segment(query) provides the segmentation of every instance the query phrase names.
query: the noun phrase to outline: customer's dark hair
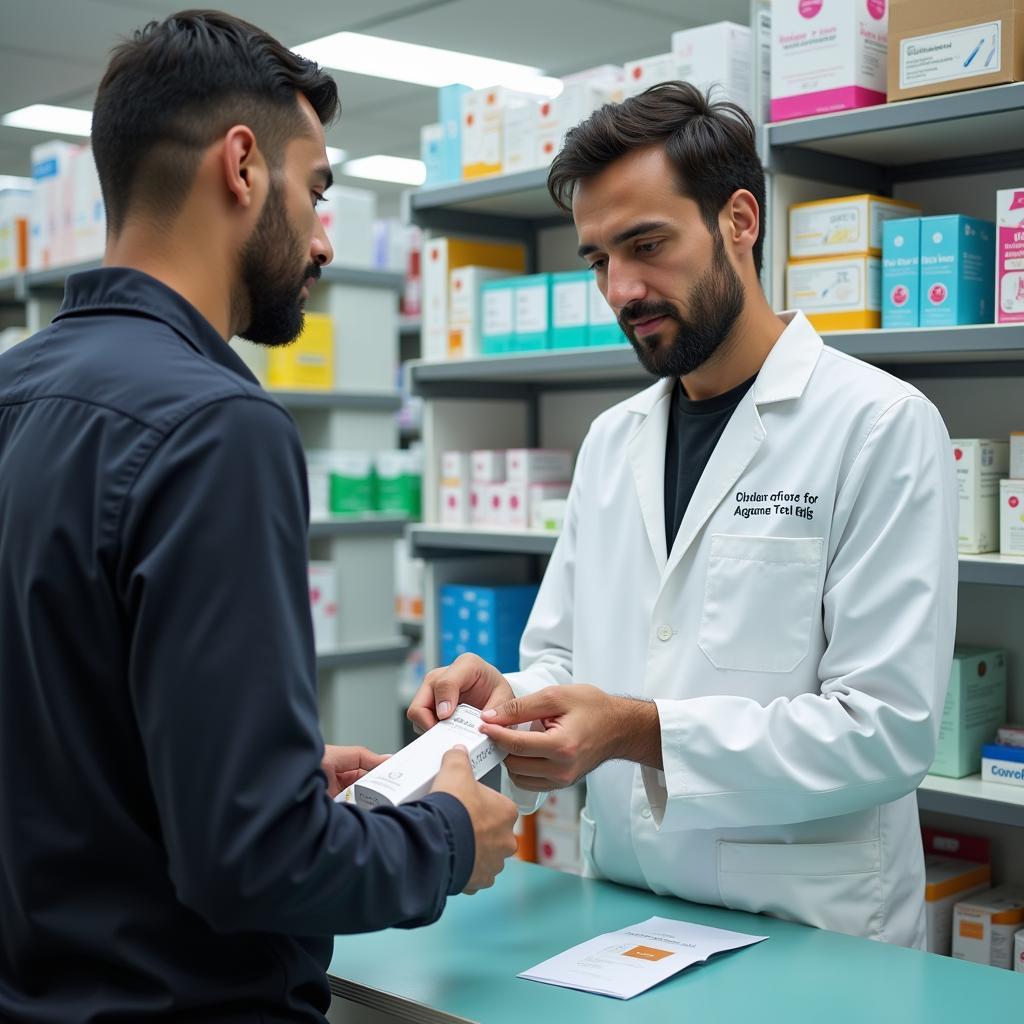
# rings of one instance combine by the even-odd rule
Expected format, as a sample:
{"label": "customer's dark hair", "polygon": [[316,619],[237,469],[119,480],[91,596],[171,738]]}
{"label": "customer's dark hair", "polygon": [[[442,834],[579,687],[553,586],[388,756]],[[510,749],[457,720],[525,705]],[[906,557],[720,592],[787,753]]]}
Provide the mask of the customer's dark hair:
{"label": "customer's dark hair", "polygon": [[298,94],[306,96],[322,124],[337,117],[339,106],[336,82],[313,62],[294,53],[260,29],[236,17],[217,11],[189,10],[149,23],[115,48],[97,94],[92,120],[92,145],[110,228],[116,235],[130,211],[140,210],[165,217],[178,212],[190,189],[204,149],[234,124],[243,123],[252,129],[270,166],[279,167],[287,141],[305,131],[298,107]]}
{"label": "customer's dark hair", "polygon": [[764,170],[757,153],[755,130],[750,117],[735,103],[714,100],[688,82],[663,82],[619,104],[607,104],[567,133],[564,147],[554,160],[548,176],[548,189],[557,206],[570,214],[574,185],[603,171],[609,164],[634,151],[661,144],[676,171],[678,190],[697,203],[703,220],[709,231],[717,235],[719,213],[735,190],[746,189],[754,196],[760,212],[759,235],[752,252],[756,272],[761,274],[766,198]]}

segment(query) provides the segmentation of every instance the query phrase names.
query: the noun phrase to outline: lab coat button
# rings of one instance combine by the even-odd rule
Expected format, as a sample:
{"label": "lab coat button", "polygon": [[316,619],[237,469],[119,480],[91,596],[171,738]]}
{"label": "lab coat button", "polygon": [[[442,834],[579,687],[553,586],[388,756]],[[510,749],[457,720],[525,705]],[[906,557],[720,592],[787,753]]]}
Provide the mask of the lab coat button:
{"label": "lab coat button", "polygon": [[650,819],[652,815],[651,809],[647,808],[643,808],[641,811],[641,817],[645,819]]}
{"label": "lab coat button", "polygon": [[673,635],[673,632],[670,626],[666,625],[661,625],[656,632],[660,641],[667,641],[671,639]]}

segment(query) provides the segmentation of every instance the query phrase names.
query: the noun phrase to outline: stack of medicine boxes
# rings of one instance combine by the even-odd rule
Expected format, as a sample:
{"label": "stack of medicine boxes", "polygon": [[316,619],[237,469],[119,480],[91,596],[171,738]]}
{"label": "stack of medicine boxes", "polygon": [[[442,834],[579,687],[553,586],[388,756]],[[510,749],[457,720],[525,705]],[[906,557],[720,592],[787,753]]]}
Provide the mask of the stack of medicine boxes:
{"label": "stack of medicine boxes", "polygon": [[880,327],[881,261],[884,221],[920,211],[915,205],[874,195],[863,194],[796,204],[789,208],[789,259],[786,276],[787,308],[801,308],[818,331],[870,329]]}
{"label": "stack of medicine boxes", "polygon": [[882,324],[884,328],[928,327],[933,328],[992,322],[994,317],[995,225],[991,222],[959,215],[891,219],[883,225]]}
{"label": "stack of medicine boxes", "polygon": [[520,640],[538,591],[538,585],[478,586],[449,583],[441,588],[440,597],[440,657],[443,664],[450,664],[459,656],[466,653],[476,654],[502,672],[518,671]]}
{"label": "stack of medicine boxes", "polygon": [[1000,508],[999,529],[1000,554],[1020,557],[1024,557],[1024,432],[1013,432],[1009,439],[1009,479],[1000,480],[999,504]]}
{"label": "stack of medicine boxes", "polygon": [[602,296],[590,270],[566,273],[540,274],[483,281],[480,297],[481,349],[483,355],[502,355],[515,352],[617,345],[626,341],[618,325],[615,315]]}

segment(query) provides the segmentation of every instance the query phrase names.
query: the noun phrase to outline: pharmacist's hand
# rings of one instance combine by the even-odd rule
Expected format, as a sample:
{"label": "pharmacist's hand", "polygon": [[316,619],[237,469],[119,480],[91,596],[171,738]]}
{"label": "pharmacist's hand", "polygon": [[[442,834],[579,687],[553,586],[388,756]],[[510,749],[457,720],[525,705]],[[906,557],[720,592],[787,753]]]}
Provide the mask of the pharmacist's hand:
{"label": "pharmacist's hand", "polygon": [[364,747],[345,747],[326,745],[321,767],[327,778],[329,796],[334,798],[372,769],[387,760],[389,755],[376,754]]}
{"label": "pharmacist's hand", "polygon": [[494,707],[514,697],[514,693],[503,675],[490,664],[473,654],[463,654],[448,666],[436,669],[428,673],[408,708],[407,717],[417,732],[422,733],[449,717],[459,703],[465,703],[480,709]]}
{"label": "pharmacist's hand", "polygon": [[[593,686],[574,684],[548,687],[522,698],[514,698],[484,713],[481,729],[502,750],[509,753],[504,762],[511,781],[521,789],[535,792],[548,791],[572,785],[610,757],[619,756],[617,739],[626,724],[619,707],[621,700]],[[530,730],[518,730],[516,724],[533,722]]]}
{"label": "pharmacist's hand", "polygon": [[475,857],[473,870],[464,892],[470,894],[491,886],[504,866],[505,860],[516,852],[517,843],[513,830],[517,817],[517,806],[508,798],[474,780],[466,746],[458,745],[446,752],[431,791],[448,793],[460,801],[466,809],[472,822],[475,840]]}

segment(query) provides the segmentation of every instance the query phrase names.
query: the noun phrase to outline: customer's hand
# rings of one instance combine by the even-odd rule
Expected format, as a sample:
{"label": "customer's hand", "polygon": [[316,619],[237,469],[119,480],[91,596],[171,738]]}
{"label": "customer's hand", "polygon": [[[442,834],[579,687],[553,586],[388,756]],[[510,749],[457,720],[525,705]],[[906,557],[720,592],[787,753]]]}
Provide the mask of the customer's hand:
{"label": "customer's hand", "polygon": [[475,857],[473,871],[463,892],[470,894],[493,885],[495,878],[503,869],[505,860],[516,852],[517,843],[513,830],[517,817],[517,806],[508,798],[476,781],[473,776],[466,747],[459,745],[446,752],[431,791],[448,793],[460,801],[466,809],[472,823],[475,840]]}
{"label": "customer's hand", "polygon": [[436,669],[428,673],[408,708],[407,717],[417,732],[425,732],[440,721],[448,718],[460,702],[481,709],[495,707],[513,698],[514,693],[503,675],[494,667],[476,655],[464,654],[449,666]]}
{"label": "customer's hand", "polygon": [[372,769],[387,760],[389,755],[376,754],[363,747],[344,747],[326,745],[321,767],[327,778],[329,795],[334,798]]}

